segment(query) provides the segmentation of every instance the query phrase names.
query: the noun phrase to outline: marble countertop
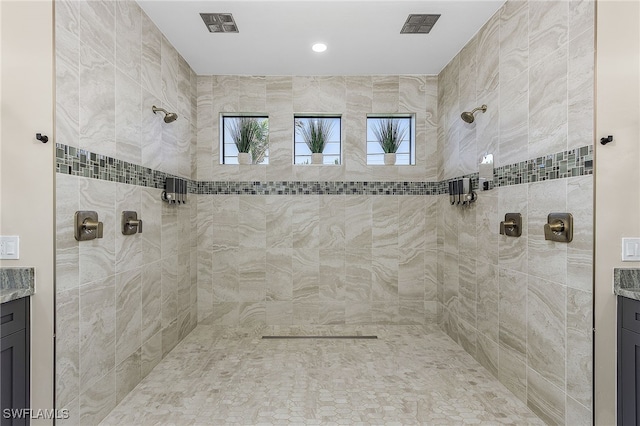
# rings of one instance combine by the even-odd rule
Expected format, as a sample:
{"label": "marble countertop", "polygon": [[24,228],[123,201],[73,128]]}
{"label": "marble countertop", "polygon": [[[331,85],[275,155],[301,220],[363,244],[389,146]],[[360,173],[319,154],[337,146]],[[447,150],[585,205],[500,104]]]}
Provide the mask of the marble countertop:
{"label": "marble countertop", "polygon": [[35,290],[35,268],[17,267],[0,267],[0,303],[5,303],[17,299],[33,295]]}
{"label": "marble countertop", "polygon": [[626,268],[614,268],[614,293],[617,295],[640,301],[640,269]]}

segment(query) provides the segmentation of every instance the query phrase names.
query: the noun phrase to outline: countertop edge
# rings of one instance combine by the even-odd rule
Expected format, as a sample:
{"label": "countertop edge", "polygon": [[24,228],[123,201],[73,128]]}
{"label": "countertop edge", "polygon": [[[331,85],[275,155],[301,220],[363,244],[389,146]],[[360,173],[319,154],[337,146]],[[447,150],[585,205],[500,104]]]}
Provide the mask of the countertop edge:
{"label": "countertop edge", "polygon": [[0,267],[0,304],[6,303],[20,298],[32,296],[35,292],[35,268],[31,267]]}

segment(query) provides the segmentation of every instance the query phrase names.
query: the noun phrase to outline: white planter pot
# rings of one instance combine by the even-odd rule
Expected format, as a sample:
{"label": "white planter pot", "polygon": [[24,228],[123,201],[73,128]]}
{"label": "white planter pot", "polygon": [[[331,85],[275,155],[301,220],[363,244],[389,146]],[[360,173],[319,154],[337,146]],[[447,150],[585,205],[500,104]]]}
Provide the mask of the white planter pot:
{"label": "white planter pot", "polygon": [[250,165],[251,163],[251,157],[250,153],[244,153],[240,152],[242,153],[238,153],[238,164],[243,165]]}
{"label": "white planter pot", "polygon": [[396,161],[396,153],[385,153],[384,156],[384,164],[387,165],[395,165]]}
{"label": "white planter pot", "polygon": [[312,164],[323,164],[323,154],[321,153],[312,153],[311,158],[312,156],[311,163]]}

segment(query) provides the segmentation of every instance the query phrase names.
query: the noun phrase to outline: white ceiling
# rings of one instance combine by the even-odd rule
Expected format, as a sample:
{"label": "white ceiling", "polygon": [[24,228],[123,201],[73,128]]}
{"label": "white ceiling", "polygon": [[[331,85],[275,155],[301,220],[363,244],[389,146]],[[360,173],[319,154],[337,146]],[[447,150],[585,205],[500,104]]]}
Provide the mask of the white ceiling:
{"label": "white ceiling", "polygon": [[[504,0],[438,1],[366,0],[234,0],[230,1],[150,0],[138,0],[139,4],[195,71],[199,75],[369,75],[394,74],[438,74],[504,2]],[[399,34],[407,16],[412,13],[442,14],[430,34]],[[198,13],[220,13],[232,13],[240,33],[210,33]],[[326,52],[319,54],[311,51],[311,45],[320,40],[329,46]]]}

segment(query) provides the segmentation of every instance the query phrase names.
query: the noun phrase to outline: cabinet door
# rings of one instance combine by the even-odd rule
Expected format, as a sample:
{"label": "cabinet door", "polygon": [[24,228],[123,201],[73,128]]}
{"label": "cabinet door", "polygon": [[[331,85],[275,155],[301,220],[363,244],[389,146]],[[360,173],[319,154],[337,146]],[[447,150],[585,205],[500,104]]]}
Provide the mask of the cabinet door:
{"label": "cabinet door", "polygon": [[625,329],[621,329],[619,377],[619,393],[618,397],[621,401],[618,423],[622,425],[637,425],[640,418],[640,335]]}
{"label": "cabinet door", "polygon": [[5,418],[4,413],[4,409],[15,409],[28,408],[27,382],[28,378],[27,371],[26,346],[26,329],[4,337],[0,341],[0,374],[2,378],[0,386],[0,395],[2,412],[0,412],[0,425],[7,426],[28,425],[28,418]]}

